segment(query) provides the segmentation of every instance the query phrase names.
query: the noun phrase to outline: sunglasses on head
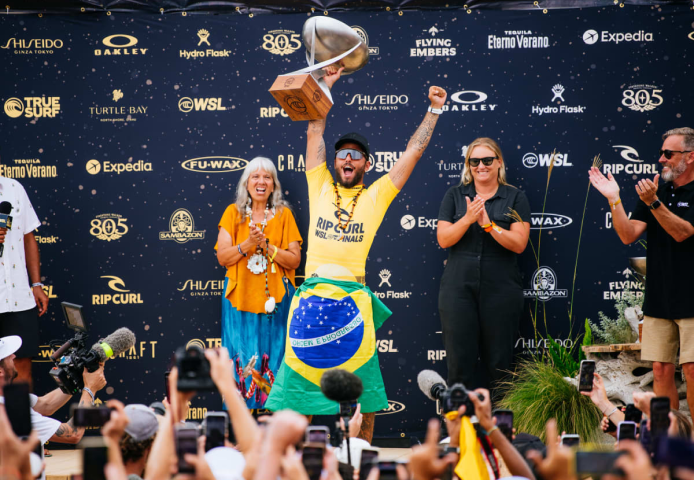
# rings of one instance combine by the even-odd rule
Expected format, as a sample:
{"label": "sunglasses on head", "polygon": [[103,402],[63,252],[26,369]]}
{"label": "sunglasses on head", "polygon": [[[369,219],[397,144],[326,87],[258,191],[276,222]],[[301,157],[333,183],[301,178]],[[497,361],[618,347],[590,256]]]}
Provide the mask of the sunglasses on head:
{"label": "sunglasses on head", "polygon": [[336,158],[343,160],[347,158],[347,154],[351,156],[352,160],[361,160],[364,156],[363,152],[355,149],[346,148],[336,151]]}
{"label": "sunglasses on head", "polygon": [[470,156],[469,161],[470,166],[475,167],[479,166],[480,162],[482,162],[485,166],[489,166],[499,157],[493,157],[475,158],[471,157]]}
{"label": "sunglasses on head", "polygon": [[666,159],[671,159],[674,154],[677,153],[689,153],[692,151],[681,151],[663,150],[659,150],[659,155],[661,156],[665,156]]}

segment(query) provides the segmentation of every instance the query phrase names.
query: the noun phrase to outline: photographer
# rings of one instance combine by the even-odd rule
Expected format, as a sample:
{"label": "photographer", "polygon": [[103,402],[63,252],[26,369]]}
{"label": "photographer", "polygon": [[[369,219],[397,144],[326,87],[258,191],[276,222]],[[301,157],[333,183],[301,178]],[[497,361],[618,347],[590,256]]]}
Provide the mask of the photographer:
{"label": "photographer", "polygon": [[[49,440],[60,443],[76,444],[81,440],[86,429],[82,427],[75,427],[72,418],[65,424],[49,417],[68,402],[73,396],[64,393],[58,388],[39,398],[34,395],[30,396],[32,405],[31,416],[33,429],[37,432],[42,444]],[[4,402],[2,395],[3,386],[10,384],[16,379],[18,374],[14,364],[15,352],[21,347],[22,341],[19,336],[0,337],[0,403]],[[82,391],[79,403],[80,406],[92,405],[94,400],[94,394],[106,385],[103,369],[103,364],[99,369],[92,373],[84,371],[83,378],[85,387]]]}

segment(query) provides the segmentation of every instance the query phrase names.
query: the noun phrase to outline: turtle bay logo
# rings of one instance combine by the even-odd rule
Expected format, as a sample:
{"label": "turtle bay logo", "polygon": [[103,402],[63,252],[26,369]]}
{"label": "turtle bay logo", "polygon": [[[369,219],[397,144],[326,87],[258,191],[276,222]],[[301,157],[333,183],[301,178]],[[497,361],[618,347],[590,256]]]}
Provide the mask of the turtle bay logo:
{"label": "turtle bay logo", "polygon": [[9,50],[11,49],[13,54],[53,54],[55,49],[61,49],[64,45],[63,41],[59,39],[18,39],[13,37],[9,39],[4,46],[0,45],[0,49]]}
{"label": "turtle bay logo", "polygon": [[434,26],[425,31],[431,36],[431,38],[417,39],[415,42],[415,48],[410,48],[410,57],[430,57],[453,56],[457,54],[456,48],[453,44],[451,39],[441,38],[436,37],[443,31]]}
{"label": "turtle bay logo", "polygon": [[211,58],[209,57],[218,58],[229,58],[232,52],[226,49],[218,50],[212,49],[209,41],[210,33],[207,29],[201,29],[197,31],[197,37],[198,39],[197,46],[207,45],[209,48],[202,50],[179,50],[179,58],[184,58],[188,60],[192,59]]}
{"label": "turtle bay logo", "polygon": [[552,98],[551,98],[550,102],[557,102],[556,106],[551,104],[543,106],[541,105],[532,106],[532,114],[538,115],[540,116],[546,114],[579,114],[584,113],[586,107],[579,105],[571,106],[562,104],[566,101],[564,100],[565,87],[561,84],[555,84],[551,89]]}
{"label": "turtle bay logo", "polygon": [[111,291],[116,293],[100,294],[92,294],[92,305],[103,305],[114,304],[118,305],[133,304],[140,304],[144,303],[141,298],[141,293],[134,293],[127,289],[123,280],[116,276],[110,276],[101,276],[100,278],[108,280],[108,286]]}
{"label": "turtle bay logo", "polygon": [[554,271],[548,267],[542,266],[536,270],[532,278],[531,285],[531,289],[524,289],[524,298],[536,298],[543,302],[545,302],[554,298],[568,298],[568,291],[565,289],[557,289],[557,277]]}
{"label": "turtle bay logo", "polygon": [[447,111],[475,112],[480,111],[493,111],[499,105],[487,103],[488,96],[485,92],[470,90],[464,90],[452,94],[450,98],[455,103],[452,105],[443,105],[442,110]]}
{"label": "turtle bay logo", "polygon": [[181,112],[188,113],[194,110],[197,111],[227,111],[226,107],[222,105],[222,97],[210,98],[198,98],[182,97],[178,103],[178,107]]}
{"label": "turtle bay logo", "polygon": [[298,50],[302,45],[299,34],[292,30],[276,29],[267,32],[263,37],[262,48],[272,54],[282,56],[291,54]]}
{"label": "turtle bay logo", "polygon": [[379,172],[389,172],[404,153],[405,152],[375,152],[369,155],[369,162],[370,164],[366,172],[374,171]]}
{"label": "turtle bay logo", "polygon": [[146,115],[149,107],[142,105],[126,105],[124,101],[119,103],[125,96],[121,89],[114,89],[106,95],[116,105],[94,105],[89,108],[90,115],[101,122],[108,122],[112,123],[123,122],[133,122],[137,121],[139,115]]}
{"label": "turtle bay logo", "polygon": [[658,164],[647,164],[641,159],[637,150],[631,146],[623,145],[615,145],[611,147],[618,150],[622,159],[629,163],[604,163],[602,166],[602,170],[604,174],[612,173],[614,175],[624,173],[632,175],[635,174],[650,174],[654,175],[658,173]]}
{"label": "turtle bay logo", "polygon": [[14,165],[9,164],[5,165],[0,163],[0,176],[7,178],[12,178],[16,179],[21,178],[57,178],[57,167],[53,165],[44,165],[39,158],[32,158],[30,159],[12,159]]}
{"label": "turtle bay logo", "polygon": [[355,94],[347,105],[348,106],[356,106],[360,111],[364,110],[377,111],[375,110],[388,111],[396,111],[400,105],[408,105],[409,100],[407,95],[373,95]]}
{"label": "turtle bay logo", "polygon": [[6,100],[4,106],[4,111],[7,116],[11,118],[18,118],[22,116],[29,118],[55,118],[60,111],[60,97],[24,97],[23,101],[19,98],[13,97]]}
{"label": "turtle bay logo", "polygon": [[106,213],[97,215],[90,223],[90,234],[100,240],[110,242],[119,239],[128,233],[129,229],[126,218],[119,214]]}
{"label": "turtle bay logo", "polygon": [[[412,291],[395,291],[390,289],[386,291],[374,291],[374,293],[378,298],[399,299],[409,299],[412,295]],[[382,269],[379,273],[380,282],[377,288],[379,288],[385,285],[392,288],[390,283],[390,279],[392,275],[391,271],[387,269]]]}
{"label": "turtle bay logo", "polygon": [[502,35],[488,35],[487,48],[490,49],[542,49],[550,47],[549,37],[533,35],[533,32],[528,30],[522,30],[518,31],[504,31]]}
{"label": "turtle bay logo", "polygon": [[391,400],[388,400],[388,407],[382,410],[375,413],[375,415],[385,415],[390,414],[399,413],[405,410],[406,408],[405,404]]}
{"label": "turtle bay logo", "polygon": [[570,217],[558,214],[548,213],[531,213],[531,230],[553,230],[553,229],[565,227],[573,223]]}
{"label": "turtle bay logo", "polygon": [[184,282],[181,288],[176,289],[184,294],[193,297],[211,297],[213,296],[218,297],[222,295],[224,280],[197,280],[189,279]]}
{"label": "turtle bay logo", "polygon": [[134,48],[139,42],[137,38],[130,35],[118,34],[108,36],[102,40],[103,45],[108,48],[98,48],[94,50],[94,56],[121,56],[144,55],[148,52],[149,48]]}
{"label": "turtle bay logo", "polygon": [[248,163],[248,161],[237,157],[210,156],[208,157],[200,157],[183,161],[181,167],[189,171],[203,173],[222,173],[238,171],[244,169]]}
{"label": "turtle bay logo", "polygon": [[130,157],[127,163],[113,163],[108,161],[100,162],[99,160],[93,159],[89,160],[86,164],[86,169],[89,174],[94,175],[98,174],[103,171],[105,173],[115,173],[119,175],[122,173],[141,172],[152,172],[152,163],[141,160],[134,162],[132,157]]}
{"label": "turtle bay logo", "polygon": [[599,42],[604,43],[613,43],[617,44],[625,42],[652,42],[654,39],[653,33],[646,32],[642,30],[631,33],[618,33],[606,31],[599,32],[590,28],[584,32],[582,37],[585,44],[589,45],[593,45]]}
{"label": "turtle bay logo", "polygon": [[554,154],[537,154],[533,152],[529,152],[524,155],[522,159],[523,165],[527,168],[534,168],[539,165],[541,167],[548,167],[553,160],[554,167],[570,167],[574,165],[568,161],[568,154],[562,154],[558,153]]}
{"label": "turtle bay logo", "polygon": [[171,215],[169,223],[169,231],[159,232],[159,240],[172,240],[180,244],[186,243],[191,240],[202,240],[205,236],[205,231],[196,231],[193,218],[190,212],[186,209],[180,208]]}
{"label": "turtle bay logo", "polygon": [[367,33],[365,29],[356,25],[350,26],[357,34],[360,38],[363,43],[368,47],[369,55],[372,56],[378,56],[380,53],[379,47],[374,47],[369,43],[369,39]]}
{"label": "turtle bay logo", "polygon": [[660,95],[663,90],[657,88],[653,85],[648,85],[639,84],[628,86],[623,92],[623,98],[621,104],[634,111],[641,112],[651,111],[663,104],[664,98]]}

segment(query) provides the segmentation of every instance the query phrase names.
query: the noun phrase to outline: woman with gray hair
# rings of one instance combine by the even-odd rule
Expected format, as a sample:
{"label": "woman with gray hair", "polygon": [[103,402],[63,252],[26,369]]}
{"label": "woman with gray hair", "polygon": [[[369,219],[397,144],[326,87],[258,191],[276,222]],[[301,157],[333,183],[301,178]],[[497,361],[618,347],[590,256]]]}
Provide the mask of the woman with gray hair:
{"label": "woman with gray hair", "polygon": [[283,358],[289,307],[295,288],[295,270],[301,262],[300,246],[302,242],[294,217],[283,197],[275,166],[268,158],[256,157],[246,167],[238,183],[235,202],[227,207],[220,221],[216,248],[219,264],[227,268],[222,309],[222,345],[227,348],[236,365],[236,380],[249,408],[262,408]]}

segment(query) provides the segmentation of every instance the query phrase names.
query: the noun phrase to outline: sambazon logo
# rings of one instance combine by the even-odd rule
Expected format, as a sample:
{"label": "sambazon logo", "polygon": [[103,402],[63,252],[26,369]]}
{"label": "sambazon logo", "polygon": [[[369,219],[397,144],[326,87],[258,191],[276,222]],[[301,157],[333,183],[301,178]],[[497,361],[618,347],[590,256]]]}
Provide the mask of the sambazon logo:
{"label": "sambazon logo", "polygon": [[181,112],[188,113],[194,110],[197,111],[227,111],[226,107],[222,105],[223,101],[221,97],[211,98],[198,98],[182,97],[178,103],[178,107]]}
{"label": "sambazon logo", "polygon": [[24,97],[23,100],[13,97],[6,100],[4,106],[4,113],[11,118],[17,118],[23,115],[28,118],[55,118],[60,111],[60,97]]}
{"label": "sambazon logo", "polygon": [[378,172],[389,172],[404,153],[405,152],[375,152],[369,155],[370,164],[367,172],[373,171]]}
{"label": "sambazon logo", "polygon": [[189,296],[206,297],[216,296],[217,297],[222,295],[224,280],[197,280],[187,279],[182,287],[177,289],[179,292],[183,292]]}
{"label": "sambazon logo", "polygon": [[[529,152],[524,155],[522,159],[523,165],[527,168],[534,168],[539,165],[541,167],[549,167],[553,154],[548,153],[546,154],[537,154],[533,152]],[[556,153],[554,157],[553,163],[555,167],[570,167],[574,165],[568,161],[568,154],[562,154]]]}
{"label": "sambazon logo", "polygon": [[0,176],[7,178],[57,178],[57,167],[53,165],[43,165],[40,159],[36,158],[30,159],[13,159],[14,165],[6,165],[0,164]]}
{"label": "sambazon logo", "polygon": [[204,173],[221,173],[238,171],[244,169],[248,163],[248,161],[237,157],[209,156],[210,157],[200,157],[183,161],[181,165],[184,169],[195,172]]}
{"label": "sambazon logo", "polygon": [[141,293],[134,293],[127,289],[123,280],[116,276],[110,276],[101,276],[100,278],[108,280],[108,287],[115,293],[105,294],[96,294],[92,295],[92,305],[103,305],[114,304],[118,305],[133,304],[140,304],[144,303],[141,298]]}
{"label": "sambazon logo", "polygon": [[127,163],[113,163],[108,161],[104,161],[103,164],[98,160],[92,159],[87,162],[86,167],[87,172],[92,175],[96,175],[102,171],[105,173],[115,173],[119,175],[124,172],[130,173],[131,172],[152,172],[152,163],[141,160],[134,162],[132,157],[130,157]]}
{"label": "sambazon logo", "polygon": [[412,295],[412,291],[398,291],[390,289],[384,291],[379,288],[385,285],[392,288],[390,283],[390,279],[392,275],[391,271],[387,269],[383,269],[379,272],[380,282],[378,286],[379,291],[374,291],[374,293],[377,297],[382,299],[386,298],[391,299],[410,299]]}
{"label": "sambazon logo", "polygon": [[450,98],[455,103],[452,105],[443,105],[442,110],[445,111],[458,111],[467,112],[486,111],[488,110],[493,111],[499,105],[485,103],[489,96],[485,93],[480,91],[468,90],[464,90],[452,94]]}
{"label": "sambazon logo", "polygon": [[423,228],[436,229],[438,220],[435,218],[428,218],[421,216],[415,218],[414,216],[407,214],[402,217],[400,222],[402,228],[406,230],[410,230],[416,227],[419,228]]}
{"label": "sambazon logo", "polygon": [[121,56],[144,55],[148,52],[149,48],[134,48],[139,42],[137,38],[131,35],[119,34],[115,34],[107,37],[102,40],[103,45],[108,48],[98,48],[94,50],[94,56]]}
{"label": "sambazon logo", "polygon": [[350,106],[354,105],[360,110],[387,110],[391,111],[398,110],[398,105],[408,105],[409,100],[407,95],[373,95],[355,94],[350,101],[345,105]]}
{"label": "sambazon logo", "polygon": [[540,49],[549,48],[550,44],[549,37],[533,35],[532,31],[520,30],[522,31],[504,31],[502,35],[488,35],[487,49]]}
{"label": "sambazon logo", "polygon": [[388,407],[383,410],[376,412],[375,415],[385,415],[390,414],[399,413],[405,410],[406,408],[405,404],[391,400],[388,400]]}
{"label": "sambazon logo", "polygon": [[357,33],[364,44],[368,47],[369,55],[372,56],[378,56],[380,53],[379,47],[372,46],[370,45],[367,33],[364,28],[354,25],[350,27]]}
{"label": "sambazon logo", "polygon": [[627,87],[623,92],[623,98],[621,104],[634,111],[643,112],[650,111],[663,104],[664,100],[660,94],[664,91],[653,85],[635,84]]}
{"label": "sambazon logo", "polygon": [[[232,51],[227,49],[217,50],[212,48],[208,48],[203,50],[179,50],[179,57],[187,59],[196,59],[213,57],[220,58],[220,57],[229,58]],[[197,33],[197,40],[198,38],[197,46],[207,45],[208,47],[212,47],[209,41],[210,33],[207,29],[200,29]]]}
{"label": "sambazon logo", "polygon": [[202,240],[205,236],[205,230],[201,231],[196,231],[194,225],[194,221],[190,212],[186,209],[180,208],[171,215],[169,223],[169,231],[159,232],[159,240],[173,240],[181,245],[191,240]]}
{"label": "sambazon logo", "polygon": [[557,276],[551,268],[543,266],[536,270],[532,278],[531,285],[531,289],[525,289],[524,294],[525,298],[536,298],[543,302],[545,302],[554,298],[567,298],[568,294],[567,289],[557,289]]}
{"label": "sambazon logo", "polygon": [[598,41],[602,43],[613,43],[618,44],[624,42],[650,42],[654,41],[653,33],[647,32],[641,30],[632,33],[612,32],[607,31],[597,32],[596,30],[590,29],[583,32],[583,41],[588,45],[596,44]]}
{"label": "sambazon logo", "polygon": [[304,172],[306,168],[305,163],[304,155],[302,154],[297,155],[290,154],[286,155],[278,155],[277,160],[277,169],[280,171],[291,171]]}
{"label": "sambazon logo", "polygon": [[632,174],[652,174],[654,175],[658,173],[658,164],[647,164],[641,159],[637,150],[631,146],[623,145],[613,145],[613,148],[619,151],[621,158],[631,163],[603,163],[602,170],[605,175],[609,173],[616,175],[621,173]]}
{"label": "sambazon logo", "polygon": [[572,219],[569,217],[564,215],[549,213],[531,213],[531,230],[551,230],[568,226],[572,223]]}
{"label": "sambazon logo", "polygon": [[431,35],[432,38],[418,39],[415,42],[416,48],[410,48],[410,56],[415,57],[453,56],[457,54],[456,48],[453,44],[451,39],[437,38],[436,37],[442,30],[435,28],[437,27],[432,27],[426,31]]}
{"label": "sambazon logo", "polygon": [[532,106],[532,113],[540,116],[544,114],[571,114],[584,113],[586,107],[581,105],[569,106],[562,103],[566,101],[563,96],[566,90],[562,84],[555,84],[551,89],[552,97],[550,101],[553,102],[557,101],[555,106],[552,104],[544,106],[540,105],[536,105]]}
{"label": "sambazon logo", "polygon": [[18,39],[13,37],[9,39],[3,47],[0,43],[0,49],[12,50],[13,54],[53,54],[55,49],[61,49],[65,45],[61,39]]}

